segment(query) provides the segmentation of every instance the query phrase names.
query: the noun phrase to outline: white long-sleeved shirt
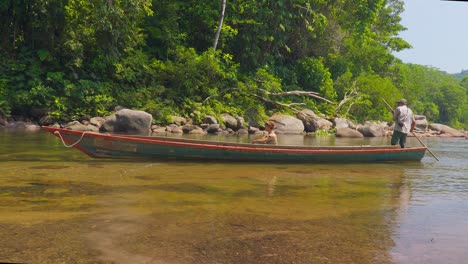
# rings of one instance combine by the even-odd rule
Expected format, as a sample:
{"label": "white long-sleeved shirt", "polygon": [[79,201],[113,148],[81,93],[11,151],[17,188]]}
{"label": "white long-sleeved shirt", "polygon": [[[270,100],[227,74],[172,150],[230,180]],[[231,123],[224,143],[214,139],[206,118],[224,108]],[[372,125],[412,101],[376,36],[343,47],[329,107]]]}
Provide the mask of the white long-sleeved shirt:
{"label": "white long-sleeved shirt", "polygon": [[405,105],[401,105],[403,106],[399,106],[395,109],[394,114],[393,120],[395,121],[395,125],[394,130],[399,131],[403,133],[408,134],[410,131],[412,123],[415,122],[414,114],[413,114],[412,110]]}

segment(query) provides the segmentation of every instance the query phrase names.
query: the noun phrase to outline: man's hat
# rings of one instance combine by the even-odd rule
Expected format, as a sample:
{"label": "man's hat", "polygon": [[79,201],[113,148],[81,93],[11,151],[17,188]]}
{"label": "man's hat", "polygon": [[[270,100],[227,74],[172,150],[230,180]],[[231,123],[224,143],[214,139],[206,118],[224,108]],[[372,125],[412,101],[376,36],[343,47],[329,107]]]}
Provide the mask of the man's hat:
{"label": "man's hat", "polygon": [[401,99],[395,103],[402,103],[406,105],[407,104],[407,100],[405,99]]}

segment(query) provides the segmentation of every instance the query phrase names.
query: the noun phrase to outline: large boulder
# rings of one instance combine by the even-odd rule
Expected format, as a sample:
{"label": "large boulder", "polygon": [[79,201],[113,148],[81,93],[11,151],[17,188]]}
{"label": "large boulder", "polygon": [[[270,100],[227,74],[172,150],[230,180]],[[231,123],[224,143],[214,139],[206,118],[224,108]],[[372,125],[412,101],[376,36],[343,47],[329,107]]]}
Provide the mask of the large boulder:
{"label": "large boulder", "polygon": [[425,131],[428,129],[428,122],[426,118],[426,116],[422,115],[416,115],[414,116],[416,123],[416,130],[420,130]]}
{"label": "large boulder", "polygon": [[246,128],[242,128],[238,130],[237,133],[239,135],[244,135],[249,134],[249,130]]}
{"label": "large boulder", "polygon": [[464,137],[464,133],[460,131],[443,124],[439,124],[433,123],[435,124],[430,124],[429,127],[432,130],[439,131],[437,132],[443,136],[452,137]]}
{"label": "large boulder", "polygon": [[89,124],[82,124],[81,122],[77,121],[73,121],[71,122],[70,122],[65,125],[64,126],[65,129],[77,131],[85,131],[98,132],[99,130],[99,128],[93,125]]}
{"label": "large boulder", "polygon": [[188,124],[187,124],[182,127],[182,129],[183,133],[188,134],[205,134],[205,131],[200,127],[196,125]]}
{"label": "large boulder", "polygon": [[360,132],[358,131],[348,127],[340,127],[342,128],[337,128],[336,135],[336,137],[353,138],[362,138],[365,136]]}
{"label": "large boulder", "polygon": [[356,129],[356,125],[352,122],[349,120],[344,118],[336,117],[334,120],[336,130],[337,129],[346,128],[350,128],[354,130]]}
{"label": "large boulder", "polygon": [[99,131],[106,132],[129,133],[144,134],[148,134],[151,130],[152,118],[151,114],[147,113],[143,111],[127,109],[121,109],[114,114],[106,118],[106,120],[102,126],[101,126]]}
{"label": "large boulder", "polygon": [[239,129],[244,128],[245,128],[244,123],[245,125],[245,120],[244,118],[240,116],[236,116],[236,119],[238,122]]}
{"label": "large boulder", "polygon": [[313,132],[317,131],[315,123],[313,122],[319,118],[312,110],[308,109],[304,109],[296,113],[296,117],[303,122],[305,132]]}
{"label": "large boulder", "polygon": [[178,134],[183,133],[183,131],[182,127],[179,126],[175,124],[171,124],[166,127],[166,131],[171,132],[169,133],[174,133]]}
{"label": "large boulder", "polygon": [[324,118],[320,118],[316,120],[315,119],[313,123],[315,127],[315,131],[320,130],[328,131],[333,127],[333,123],[330,121]]}
{"label": "large boulder", "polygon": [[248,129],[248,133],[251,134],[259,134],[264,133],[258,128],[253,126],[249,126]]}
{"label": "large boulder", "polygon": [[159,134],[165,134],[167,133],[167,129],[166,127],[152,126],[152,133]]}
{"label": "large boulder", "polygon": [[328,131],[332,128],[333,124],[333,123],[328,120],[318,116],[311,110],[307,109],[303,109],[305,110],[302,110],[296,114],[297,118],[301,120],[303,122],[304,126],[304,131],[307,132],[314,132],[318,130],[323,130]]}
{"label": "large boulder", "polygon": [[213,116],[208,115],[203,119],[203,123],[211,125],[212,124],[218,124],[218,123],[217,119]]}
{"label": "large boulder", "polygon": [[13,122],[9,122],[5,127],[7,129],[15,131],[14,130],[29,132],[35,132],[40,130],[40,126],[34,123],[22,121],[11,121]]}
{"label": "large boulder", "polygon": [[366,137],[381,137],[386,136],[385,127],[387,125],[385,125],[381,123],[371,122],[369,121],[364,124],[365,125],[358,126],[357,130]]}
{"label": "large boulder", "polygon": [[222,131],[222,130],[219,124],[215,123],[211,124],[210,124],[205,128],[207,129],[205,129],[207,133],[209,133],[214,134]]}
{"label": "large boulder", "polygon": [[236,131],[242,126],[239,124],[239,120],[232,116],[232,115],[225,113],[221,115],[223,122],[224,123],[226,128],[229,128],[235,131]]}
{"label": "large boulder", "polygon": [[178,116],[171,116],[171,120],[172,124],[175,124],[179,126],[187,124],[188,122],[186,118]]}
{"label": "large boulder", "polygon": [[99,128],[105,123],[106,119],[102,117],[92,117],[89,121],[89,123],[97,127],[98,128]]}
{"label": "large boulder", "polygon": [[269,120],[274,122],[276,126],[275,131],[276,133],[281,134],[302,134],[304,131],[304,126],[303,122],[299,119],[292,116],[280,114],[275,114],[269,118]]}

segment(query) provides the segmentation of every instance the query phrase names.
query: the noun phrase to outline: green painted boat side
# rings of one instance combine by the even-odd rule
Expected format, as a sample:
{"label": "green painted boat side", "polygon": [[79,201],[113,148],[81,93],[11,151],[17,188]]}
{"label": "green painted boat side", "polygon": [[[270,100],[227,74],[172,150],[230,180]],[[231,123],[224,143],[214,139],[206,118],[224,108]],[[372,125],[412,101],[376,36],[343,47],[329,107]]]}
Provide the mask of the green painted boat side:
{"label": "green painted boat side", "polygon": [[74,147],[92,157],[101,158],[141,158],[148,159],[153,158],[176,159],[219,160],[265,162],[283,162],[306,163],[335,162],[373,162],[396,161],[418,161],[422,159],[426,151],[426,147],[402,148],[391,146],[294,146],[264,145],[241,143],[219,142],[161,137],[137,136],[121,135],[74,131],[49,127],[42,127],[47,131],[62,139],[65,143]]}

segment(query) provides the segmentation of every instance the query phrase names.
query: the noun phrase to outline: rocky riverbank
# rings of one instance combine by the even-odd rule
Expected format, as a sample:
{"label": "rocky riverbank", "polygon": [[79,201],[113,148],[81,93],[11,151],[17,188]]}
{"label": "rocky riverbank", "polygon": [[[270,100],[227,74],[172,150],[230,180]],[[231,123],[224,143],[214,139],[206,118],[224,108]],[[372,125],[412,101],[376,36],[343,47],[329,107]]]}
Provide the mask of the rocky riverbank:
{"label": "rocky riverbank", "polygon": [[[21,130],[33,132],[39,131],[41,126],[63,127],[72,130],[83,131],[117,133],[142,134],[159,134],[172,133],[195,134],[254,134],[263,133],[263,125],[246,123],[242,117],[230,115],[226,113],[221,115],[220,121],[213,116],[205,116],[201,123],[196,123],[187,117],[173,116],[169,125],[154,125],[152,115],[143,111],[125,109],[119,109],[109,116],[85,119],[62,123],[54,121],[46,116],[41,118],[37,121],[6,119],[0,115],[0,128],[13,131]],[[277,124],[275,130],[277,134],[299,134],[314,133],[324,135],[333,134],[337,137],[349,137],[353,138],[372,137],[382,137],[391,136],[393,129],[393,123],[378,121],[368,121],[362,124],[355,124],[349,120],[337,117],[332,119],[317,115],[312,110],[302,110],[294,116],[279,114],[272,115],[269,119]],[[443,124],[429,123],[425,116],[420,115],[416,117],[416,133],[422,137],[468,137],[466,133]]]}

